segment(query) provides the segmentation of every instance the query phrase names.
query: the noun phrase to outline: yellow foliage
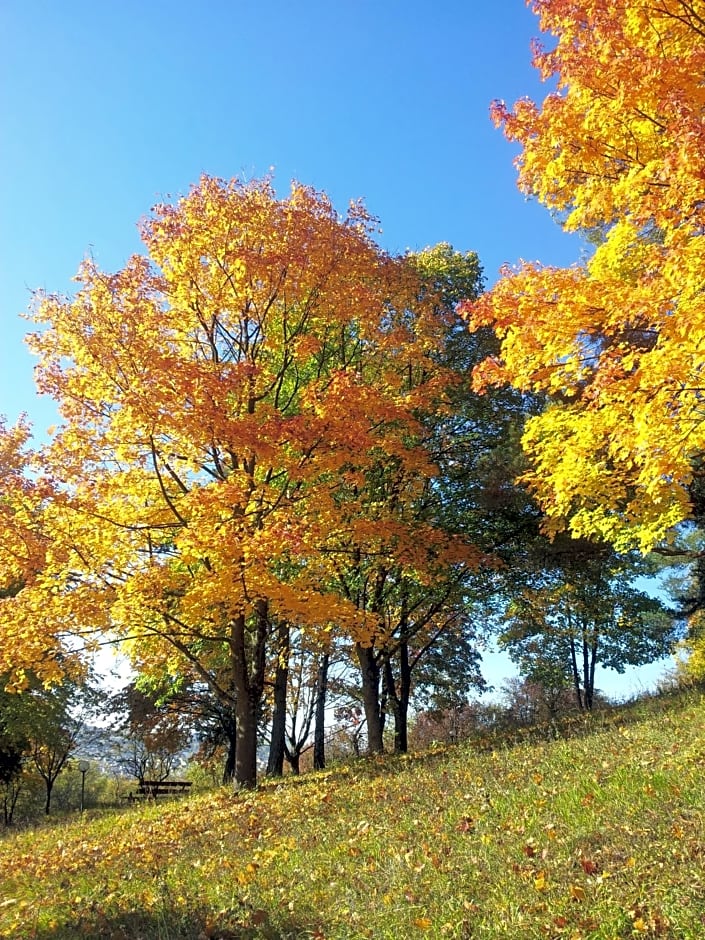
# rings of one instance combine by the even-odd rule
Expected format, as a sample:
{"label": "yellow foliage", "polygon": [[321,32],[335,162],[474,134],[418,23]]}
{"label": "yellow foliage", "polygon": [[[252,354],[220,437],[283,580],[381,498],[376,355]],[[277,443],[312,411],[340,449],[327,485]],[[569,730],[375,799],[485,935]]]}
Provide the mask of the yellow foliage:
{"label": "yellow foliage", "polygon": [[125,639],[134,660],[146,671],[173,667],[175,653],[199,672],[243,659],[242,647],[261,638],[262,621],[286,621],[317,633],[334,623],[365,644],[383,629],[379,614],[340,591],[335,577],[357,551],[422,579],[444,560],[476,565],[477,554],[408,517],[404,509],[437,470],[420,442],[419,409],[442,408],[449,376],[434,356],[447,330],[444,310],[408,259],[390,259],[370,238],[373,222],[358,204],[341,218],[324,195],[295,183],[287,198],[277,198],[269,180],[244,183],[205,178],[175,205],[158,205],[140,228],[148,255],[132,257],[118,273],[105,274],[90,260],[81,265],[75,297],[40,297],[34,318],[43,327],[30,341],[39,358],[38,383],[57,400],[64,422],[40,458],[57,491],[41,517],[47,547],[40,558],[41,575],[13,600],[12,639],[39,660],[54,636],[110,632]]}
{"label": "yellow foliage", "polygon": [[566,229],[593,232],[598,246],[588,263],[563,270],[528,264],[504,272],[497,286],[467,311],[471,327],[493,326],[502,342],[500,358],[483,364],[475,375],[476,387],[509,382],[520,388],[546,392],[555,404],[528,424],[524,445],[534,464],[527,477],[556,528],[568,525],[574,533],[612,539],[618,546],[649,549],[690,516],[689,490],[695,463],[705,451],[703,376],[705,369],[705,253],[701,247],[705,222],[705,85],[704,4],[700,1],[688,5],[672,0],[657,5],[649,0],[534,0],[542,29],[554,35],[555,47],[549,52],[537,47],[534,61],[545,77],[556,77],[559,88],[539,106],[523,99],[510,110],[500,101],[493,106],[493,117],[522,148],[518,161],[520,187],[563,215]]}

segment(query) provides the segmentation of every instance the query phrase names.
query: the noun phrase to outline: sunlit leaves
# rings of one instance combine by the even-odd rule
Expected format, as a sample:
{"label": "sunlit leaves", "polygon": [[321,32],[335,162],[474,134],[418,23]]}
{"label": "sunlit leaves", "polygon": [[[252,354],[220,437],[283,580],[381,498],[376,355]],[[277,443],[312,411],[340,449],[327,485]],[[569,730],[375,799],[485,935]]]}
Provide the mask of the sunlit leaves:
{"label": "sunlit leaves", "polygon": [[41,568],[45,546],[41,535],[40,509],[43,492],[41,487],[27,475],[29,428],[25,421],[20,421],[14,428],[7,428],[4,421],[0,421],[0,466],[2,478],[2,488],[0,492],[0,524],[2,528],[2,538],[0,542],[0,596],[7,597],[19,590],[25,583],[33,579]]}
{"label": "sunlit leaves", "polygon": [[[44,570],[51,550],[47,533],[46,518],[50,502],[55,496],[54,488],[39,475],[40,467],[34,463],[29,445],[31,429],[23,419],[11,429],[0,418],[0,671],[11,689],[20,690],[28,686],[31,672],[47,683],[57,680],[73,663],[62,641],[66,620],[57,624],[57,629],[47,634],[42,618],[47,606],[54,604],[58,584],[46,580]],[[35,591],[46,592],[46,601],[40,602]]]}
{"label": "sunlit leaves", "polygon": [[705,447],[702,400],[703,343],[705,338],[702,235],[705,192],[701,170],[705,141],[705,100],[702,87],[705,9],[701,3],[588,0],[540,0],[533,4],[542,28],[552,34],[552,50],[535,49],[535,64],[559,85],[540,107],[522,100],[511,109],[497,102],[493,117],[522,148],[518,162],[520,187],[563,215],[567,228],[589,232],[597,247],[588,263],[565,271],[529,265],[505,273],[498,285],[472,309],[473,326],[493,325],[502,341],[501,359],[487,362],[475,375],[478,386],[508,381],[521,388],[547,391],[556,404],[529,424],[524,446],[535,464],[528,478],[556,527],[568,524],[577,535],[596,534],[622,545],[649,549],[689,515],[693,462]]}
{"label": "sunlit leaves", "polygon": [[[476,565],[477,553],[407,511],[438,471],[424,443],[423,413],[447,409],[451,371],[440,364],[438,353],[448,332],[450,310],[410,257],[391,258],[372,241],[374,222],[358,203],[341,216],[324,195],[294,182],[287,197],[278,197],[269,178],[246,183],[203,177],[183,199],[156,206],[140,228],[147,254],[130,258],[120,272],[106,274],[90,259],[81,265],[73,297],[37,295],[34,316],[41,329],[29,341],[39,357],[38,382],[58,403],[64,422],[40,458],[58,493],[43,520],[50,545],[38,583],[15,606],[19,616],[34,624],[49,637],[66,630],[92,637],[107,632],[124,641],[139,668],[157,674],[179,661],[232,704],[234,692],[214,676],[235,675],[238,703],[262,694],[266,645],[272,623],[285,622],[314,634],[336,628],[364,644],[383,629],[380,614],[341,589],[338,576],[356,550],[420,583],[442,565]],[[476,258],[465,273],[477,277]]]}

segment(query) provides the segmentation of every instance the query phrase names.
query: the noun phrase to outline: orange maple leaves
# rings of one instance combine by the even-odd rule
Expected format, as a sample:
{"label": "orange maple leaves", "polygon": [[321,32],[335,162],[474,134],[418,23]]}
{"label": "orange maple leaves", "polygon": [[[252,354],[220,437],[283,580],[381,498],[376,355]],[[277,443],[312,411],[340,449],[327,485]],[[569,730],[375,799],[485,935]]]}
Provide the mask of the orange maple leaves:
{"label": "orange maple leaves", "polygon": [[518,159],[520,187],[563,215],[566,228],[590,232],[597,247],[587,264],[563,271],[527,264],[514,271],[505,270],[499,284],[468,311],[472,327],[493,325],[502,341],[501,358],[487,363],[476,374],[477,385],[507,382],[548,393],[551,403],[543,415],[529,421],[524,442],[533,462],[530,481],[556,529],[568,524],[575,534],[605,536],[623,547],[637,545],[647,550],[691,515],[689,489],[705,448],[702,400],[705,332],[705,256],[701,245],[705,214],[705,95],[701,78],[705,64],[705,7],[702,3],[588,0],[535,0],[541,26],[556,38],[551,52],[536,46],[534,61],[546,77],[555,76],[559,86],[540,107],[523,100],[510,109],[497,102],[492,116],[523,149]]}
{"label": "orange maple leaves", "polygon": [[[38,385],[57,399],[64,423],[41,458],[62,491],[44,520],[53,550],[43,561],[44,578],[62,604],[44,610],[47,633],[70,617],[75,632],[108,630],[131,639],[136,660],[160,668],[178,652],[206,665],[232,643],[231,624],[242,617],[258,619],[265,603],[268,617],[319,629],[333,619],[358,636],[375,629],[368,613],[334,590],[331,557],[351,545],[373,544],[411,569],[423,566],[425,543],[437,558],[446,549],[414,531],[413,519],[375,499],[370,474],[389,464],[404,483],[395,500],[411,499],[436,470],[420,440],[419,410],[442,407],[448,377],[433,359],[447,328],[446,315],[406,258],[390,258],[371,240],[372,221],[357,203],[341,218],[324,195],[295,183],[288,198],[277,198],[269,180],[244,183],[205,178],[175,205],[158,205],[140,229],[149,255],[134,257],[116,274],[104,274],[90,260],[81,265],[75,297],[40,297],[34,315],[43,328],[30,339],[39,358]],[[446,548],[456,562],[459,554],[451,539]]]}

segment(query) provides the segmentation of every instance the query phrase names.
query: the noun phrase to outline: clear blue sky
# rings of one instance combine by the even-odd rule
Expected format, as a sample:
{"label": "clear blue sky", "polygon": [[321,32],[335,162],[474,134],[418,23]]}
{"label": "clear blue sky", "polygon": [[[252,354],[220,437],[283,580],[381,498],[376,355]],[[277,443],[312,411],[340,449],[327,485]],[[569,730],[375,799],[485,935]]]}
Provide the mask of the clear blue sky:
{"label": "clear blue sky", "polygon": [[4,0],[0,17],[0,313],[3,329],[0,411],[13,420],[22,409],[33,415],[38,433],[53,420],[47,405],[40,407],[33,394],[32,361],[21,340],[28,327],[17,315],[27,308],[31,288],[67,292],[80,260],[91,251],[105,270],[120,268],[130,253],[141,249],[135,225],[157,200],[185,193],[201,174],[261,176],[273,168],[277,188],[285,192],[292,177],[326,191],[341,210],[359,196],[382,223],[381,243],[392,253],[448,240],[459,250],[477,250],[491,284],[502,262],[528,258],[567,264],[578,257],[579,244],[562,233],[543,208],[524,199],[515,187],[514,150],[488,120],[491,99],[546,94],[530,61],[530,41],[538,32],[535,19],[521,0],[421,2],[417,0],[274,0],[266,4],[248,0],[100,0]]}
{"label": "clear blue sky", "polygon": [[27,308],[32,288],[68,293],[79,262],[90,251],[105,270],[118,269],[140,245],[135,224],[155,202],[185,193],[201,174],[256,177],[273,170],[277,189],[286,191],[292,178],[326,191],[340,210],[359,196],[382,222],[381,244],[393,253],[449,240],[458,250],[477,250],[490,285],[502,264],[523,258],[565,265],[579,259],[580,242],[563,234],[545,210],[516,190],[512,148],[491,124],[487,113],[492,99],[543,98],[547,90],[530,64],[530,40],[538,34],[537,22],[522,0],[439,0],[435,4],[418,0],[272,0],[267,4],[249,0],[3,0],[0,11],[0,299],[1,344],[0,411],[12,422],[26,410],[40,436],[55,419],[53,407],[33,394],[32,359],[22,344],[28,325],[18,317]]}

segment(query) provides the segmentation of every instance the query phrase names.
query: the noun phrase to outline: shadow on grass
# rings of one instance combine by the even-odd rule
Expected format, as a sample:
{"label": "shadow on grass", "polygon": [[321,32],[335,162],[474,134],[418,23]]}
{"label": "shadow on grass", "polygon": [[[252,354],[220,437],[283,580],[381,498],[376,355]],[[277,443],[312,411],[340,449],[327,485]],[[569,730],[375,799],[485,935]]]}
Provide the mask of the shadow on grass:
{"label": "shadow on grass", "polygon": [[277,917],[275,922],[266,911],[244,905],[214,914],[208,911],[164,906],[157,910],[138,909],[116,913],[106,913],[97,908],[77,912],[75,917],[47,927],[34,927],[28,924],[26,933],[13,934],[18,939],[25,937],[34,940],[294,940],[311,937],[312,929],[299,925],[284,917]]}

